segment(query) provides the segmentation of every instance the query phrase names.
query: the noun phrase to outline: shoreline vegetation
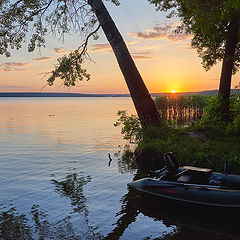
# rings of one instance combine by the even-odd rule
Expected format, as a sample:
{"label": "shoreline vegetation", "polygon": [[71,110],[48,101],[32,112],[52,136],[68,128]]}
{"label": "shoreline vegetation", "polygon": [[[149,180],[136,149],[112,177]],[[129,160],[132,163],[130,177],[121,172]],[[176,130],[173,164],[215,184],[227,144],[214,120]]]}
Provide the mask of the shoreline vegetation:
{"label": "shoreline vegetation", "polygon": [[200,167],[213,169],[214,171],[223,172],[225,167],[227,173],[240,174],[240,94],[236,92],[231,96],[231,111],[232,117],[231,122],[225,123],[219,121],[217,113],[218,101],[218,96],[190,95],[181,96],[173,95],[155,97],[155,103],[163,120],[161,127],[150,127],[147,129],[142,129],[138,118],[133,115],[128,115],[126,111],[118,111],[118,119],[115,126],[122,126],[122,133],[124,137],[129,143],[125,148],[121,160],[129,169],[133,168],[142,170],[143,174],[150,170],[162,169],[164,162],[162,158],[164,152],[173,152],[181,165],[190,165]]}

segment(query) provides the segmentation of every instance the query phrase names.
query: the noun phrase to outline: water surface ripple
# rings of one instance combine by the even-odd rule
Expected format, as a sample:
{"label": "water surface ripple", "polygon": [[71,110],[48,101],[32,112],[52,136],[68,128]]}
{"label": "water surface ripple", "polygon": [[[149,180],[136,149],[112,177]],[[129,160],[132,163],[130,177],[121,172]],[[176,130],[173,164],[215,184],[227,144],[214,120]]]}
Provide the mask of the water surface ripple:
{"label": "water surface ripple", "polygon": [[[214,230],[198,223],[177,218],[162,212],[154,215],[155,210],[148,207],[150,205],[127,189],[127,182],[133,181],[134,173],[122,171],[117,159],[114,155],[124,143],[119,129],[112,126],[116,119],[117,110],[127,110],[131,113],[135,112],[130,98],[0,98],[0,148],[0,239],[124,239],[238,239],[234,232]],[[112,165],[108,167],[108,152],[113,158]]]}

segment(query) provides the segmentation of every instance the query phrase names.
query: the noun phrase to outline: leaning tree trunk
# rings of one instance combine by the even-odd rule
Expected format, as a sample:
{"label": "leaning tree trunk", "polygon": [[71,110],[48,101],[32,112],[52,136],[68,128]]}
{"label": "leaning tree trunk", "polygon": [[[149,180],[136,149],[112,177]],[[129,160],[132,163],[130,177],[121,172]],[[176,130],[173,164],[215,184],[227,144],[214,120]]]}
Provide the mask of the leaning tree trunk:
{"label": "leaning tree trunk", "polygon": [[121,35],[103,3],[102,0],[88,0],[88,3],[92,8],[106,36],[113,50],[128,87],[130,93],[138,115],[140,120],[143,127],[151,125],[155,126],[159,125],[161,119],[154,102],[145,85],[141,76],[138,71],[136,66]]}
{"label": "leaning tree trunk", "polygon": [[219,92],[219,96],[221,100],[222,104],[221,108],[222,110],[222,117],[224,121],[229,121],[229,103],[231,88],[231,81],[233,72],[234,64],[234,58],[237,44],[239,40],[239,18],[238,16],[234,18],[233,19],[229,25],[228,30],[225,47],[225,52],[222,65],[222,69],[220,81]]}

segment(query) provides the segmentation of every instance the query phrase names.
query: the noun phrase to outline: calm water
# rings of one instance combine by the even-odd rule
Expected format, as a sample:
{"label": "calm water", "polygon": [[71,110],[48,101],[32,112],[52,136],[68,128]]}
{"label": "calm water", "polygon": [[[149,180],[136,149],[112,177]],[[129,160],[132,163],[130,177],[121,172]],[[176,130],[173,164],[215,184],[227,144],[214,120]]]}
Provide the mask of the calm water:
{"label": "calm water", "polygon": [[[239,239],[238,234],[226,225],[222,226],[209,222],[201,221],[196,217],[175,214],[169,212],[164,209],[160,210],[151,204],[128,190],[127,183],[133,180],[135,171],[127,171],[122,162],[113,154],[121,150],[124,144],[119,128],[115,128],[113,124],[116,120],[116,110],[127,110],[131,113],[135,112],[130,98],[0,98],[0,195],[0,239],[141,239]],[[113,160],[108,168],[109,152]]]}

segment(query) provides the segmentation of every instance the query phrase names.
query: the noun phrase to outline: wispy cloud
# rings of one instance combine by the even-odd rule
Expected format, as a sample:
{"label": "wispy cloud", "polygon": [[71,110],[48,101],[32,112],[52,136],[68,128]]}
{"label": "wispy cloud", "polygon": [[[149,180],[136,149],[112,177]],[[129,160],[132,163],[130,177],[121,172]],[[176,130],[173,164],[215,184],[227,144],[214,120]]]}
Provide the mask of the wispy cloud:
{"label": "wispy cloud", "polygon": [[16,68],[11,71],[26,71],[30,69],[25,68]]}
{"label": "wispy cloud", "polygon": [[1,64],[6,67],[20,67],[24,66],[31,65],[30,63],[26,63],[14,62],[8,62]]}
{"label": "wispy cloud", "polygon": [[[131,53],[133,58],[136,60],[149,60],[154,58],[150,56],[145,56],[148,55],[149,55],[153,52],[149,51],[144,51],[146,49],[142,48],[141,49],[135,48],[135,52],[133,53]],[[107,44],[98,44],[92,45],[92,50],[93,52],[100,51],[104,51],[106,53],[112,53],[112,49],[110,45],[111,44],[105,43]],[[132,41],[130,42],[126,42],[128,46],[129,45],[134,45],[138,43],[138,41]],[[154,49],[149,47],[148,49]],[[142,51],[140,50],[144,50]]]}
{"label": "wispy cloud", "polygon": [[111,48],[110,44],[106,43],[107,44],[96,44],[92,45],[92,51],[96,52],[94,51],[100,51],[111,50]]}
{"label": "wispy cloud", "polygon": [[27,63],[15,62],[7,62],[0,65],[0,72],[5,72],[20,71],[26,71],[30,69],[27,68],[20,68],[18,67],[23,67],[31,65],[31,63]]}
{"label": "wispy cloud", "polygon": [[125,41],[126,45],[135,45],[139,43],[139,41],[126,41],[126,43]]}
{"label": "wispy cloud", "polygon": [[142,51],[159,50],[157,49],[161,48],[160,45],[151,45],[149,46],[141,46],[137,48],[137,50]]}
{"label": "wispy cloud", "polygon": [[37,90],[31,87],[31,86],[15,85],[1,85],[0,87],[0,91],[5,92],[25,91],[35,91]]}
{"label": "wispy cloud", "polygon": [[147,51],[143,52],[132,52],[132,55],[148,55],[152,53],[151,51]]}
{"label": "wispy cloud", "polygon": [[42,57],[38,58],[32,59],[34,61],[48,61],[53,59],[55,58],[49,57]]}
{"label": "wispy cloud", "polygon": [[26,68],[1,68],[0,66],[0,72],[12,72],[17,71],[18,72],[30,70]]}
{"label": "wispy cloud", "polygon": [[62,54],[67,52],[68,51],[64,49],[66,48],[60,47],[62,48],[54,48],[55,53],[61,53]]}
{"label": "wispy cloud", "polygon": [[133,59],[138,60],[150,60],[155,59],[153,57],[142,55],[138,55],[132,54]]}
{"label": "wispy cloud", "polygon": [[152,54],[152,52],[150,51],[146,51],[144,52],[132,52],[131,54],[133,58],[133,59],[138,60],[151,60],[155,58],[150,56],[148,56]]}
{"label": "wispy cloud", "polygon": [[166,39],[170,41],[175,41],[184,40],[192,38],[192,35],[190,35],[185,33],[181,33],[177,34],[173,32],[176,28],[175,24],[166,24],[163,26],[162,26],[158,24],[152,29],[151,29],[144,31],[133,33],[129,33],[129,35],[131,35],[137,38],[142,39]]}
{"label": "wispy cloud", "polygon": [[[104,43],[106,44],[96,44],[92,45],[92,50],[93,52],[100,51],[109,51],[107,52],[111,51],[112,53],[112,49],[109,43]],[[126,45],[135,45],[139,42],[137,41],[126,41],[126,43],[125,41]]]}
{"label": "wispy cloud", "polygon": [[188,41],[178,41],[177,43],[179,44],[182,49],[186,49],[190,50],[194,49],[191,47],[191,43]]}

